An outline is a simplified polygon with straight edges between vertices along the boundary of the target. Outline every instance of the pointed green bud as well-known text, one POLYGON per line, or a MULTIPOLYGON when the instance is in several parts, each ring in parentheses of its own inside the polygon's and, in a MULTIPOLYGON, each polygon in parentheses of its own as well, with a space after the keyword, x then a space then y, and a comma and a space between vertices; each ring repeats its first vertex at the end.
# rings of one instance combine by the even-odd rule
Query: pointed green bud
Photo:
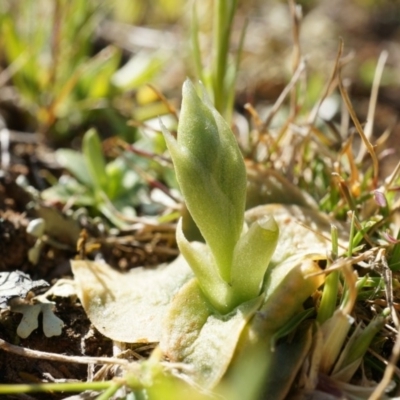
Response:
POLYGON ((261 288, 266 271, 277 244, 279 235, 279 228, 276 222, 272 216, 264 216, 252 224, 249 229, 239 240, 235 248, 233 262, 231 271, 232 281, 231 283, 234 294, 234 298, 238 305, 253 298, 257 297, 260 293, 261 288))
POLYGON ((246 172, 244 162, 236 140, 227 123, 216 110, 203 93, 203 100, 199 97, 192 83, 188 79, 183 86, 183 96, 177 140, 163 127, 163 133, 174 164, 177 178, 188 209, 209 247, 212 253, 221 278, 228 283, 231 279, 231 268, 235 246, 240 237, 243 228, 246 191, 246 172))

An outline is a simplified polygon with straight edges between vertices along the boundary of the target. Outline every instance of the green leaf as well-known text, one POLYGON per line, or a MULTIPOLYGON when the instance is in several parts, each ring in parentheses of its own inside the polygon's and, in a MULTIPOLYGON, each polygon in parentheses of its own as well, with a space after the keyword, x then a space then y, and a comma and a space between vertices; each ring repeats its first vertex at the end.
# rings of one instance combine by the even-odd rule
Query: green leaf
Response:
POLYGON ((348 243, 348 228, 336 220, 317 210, 307 208, 295 205, 275 204, 269 204, 267 205, 259 206, 247 211, 245 217, 246 223, 250 225, 259 219, 272 214, 279 227, 279 238, 276 249, 271 258, 271 267, 280 264, 290 257, 295 256, 299 257, 303 255, 312 254, 326 254, 330 251, 332 247, 330 239, 332 223, 338 227, 338 239, 340 246, 347 247, 348 243))
POLYGON ((178 223, 177 232, 177 242, 182 254, 188 262, 198 279, 200 286, 212 305, 220 312, 224 313, 228 312, 237 306, 259 295, 265 273, 269 264, 270 259, 275 249, 279 233, 278 226, 272 217, 266 217, 253 223, 249 230, 241 237, 235 249, 232 267, 232 281, 228 284, 218 274, 214 259, 208 246, 203 243, 197 242, 188 243, 182 231, 182 220, 178 223))
POLYGON ((274 351, 270 353, 269 362, 265 376, 264 385, 265 390, 262 394, 262 398, 267 399, 281 400, 286 399, 293 383, 311 349, 313 344, 312 327, 310 324, 306 324, 295 332, 294 337, 289 341, 281 343, 276 347, 274 351))
POLYGON ((126 64, 117 71, 116 71, 112 77, 112 83, 117 87, 124 90, 131 90, 152 81, 164 66, 167 59, 167 53, 159 51, 159 53, 142 51, 133 56, 126 64))
POLYGON ((113 73, 117 70, 121 55, 119 50, 113 47, 109 46, 96 56, 83 63, 84 67, 77 83, 76 91, 80 98, 84 99, 93 98, 100 98, 107 97, 110 93, 110 80, 113 73))
POLYGON ((119 198, 125 195, 135 196, 141 184, 141 180, 136 171, 135 172, 132 168, 133 163, 138 164, 134 161, 126 160, 124 155, 123 155, 110 162, 106 165, 106 172, 108 180, 107 195, 111 200, 119 198))
POLYGON ((236 302, 235 306, 259 295, 263 281, 265 273, 269 265, 270 260, 275 250, 278 241, 279 233, 279 229, 277 224, 271 216, 265 216, 253 223, 248 231, 239 240, 235 248, 231 274, 231 284, 234 296, 236 302))
POLYGON ((62 181, 51 187, 43 191, 41 195, 44 200, 57 201, 55 202, 68 203, 78 206, 95 206, 96 201, 94 197, 91 189, 84 185, 79 183, 75 178, 63 176, 62 181))
POLYGON ((78 181, 88 187, 93 189, 93 182, 89 173, 86 166, 85 160, 82 154, 76 151, 68 149, 60 149, 56 151, 56 159, 59 164, 64 168, 70 172, 78 181))
POLYGON ((126 172, 123 164, 121 158, 118 158, 113 161, 109 162, 106 166, 106 173, 108 180, 108 188, 107 194, 110 200, 112 200, 116 198, 124 192, 123 182, 124 174, 126 172))
POLYGON ((371 344, 371 343, 376 335, 385 325, 387 321, 387 313, 386 314, 376 316, 375 318, 371 320, 365 328, 362 328, 358 325, 341 353, 340 357, 336 364, 332 373, 332 378, 345 382, 351 381, 350 380, 362 362, 364 356, 371 344))
POLYGON ((86 166, 91 178, 92 182, 92 187, 97 190, 101 190, 107 193, 108 180, 106 170, 106 163, 103 155, 101 142, 99 137, 95 129, 91 129, 86 132, 83 138, 82 149, 86 166))
POLYGON ((114 225, 119 229, 123 230, 125 229, 129 229, 130 225, 118 214, 120 213, 116 213, 115 210, 114 206, 107 201, 102 201, 97 200, 96 205, 97 209, 114 225))
POLYGON ((321 363, 319 368, 322 373, 328 374, 331 370, 339 355, 351 326, 354 322, 354 318, 346 314, 342 309, 338 309, 333 315, 333 316, 324 322, 321 326, 321 330, 323 337, 323 345, 321 351, 321 363))
POLYGON ((308 338, 306 342, 302 344, 302 339, 294 340, 294 345, 287 350, 287 346, 283 346, 283 355, 278 346, 274 348, 274 342, 277 336, 282 333, 283 329, 287 329, 287 324, 298 319, 298 314, 302 314, 302 304, 323 282, 324 276, 315 274, 322 271, 309 255, 301 257, 292 257, 274 268, 267 278, 263 295, 264 302, 255 314, 243 332, 232 367, 233 371, 240 369, 241 365, 249 364, 257 360, 259 366, 265 373, 263 383, 266 384, 265 389, 269 396, 261 396, 265 398, 282 399, 282 394, 288 390, 288 383, 295 375, 305 355, 305 347, 310 340, 309 333, 305 332, 308 338), (278 381, 287 383, 276 385, 278 381), (262 358, 258 356, 261 352, 262 358))
POLYGON ((198 283, 208 300, 215 309, 222 313, 226 313, 232 309, 231 287, 220 277, 210 250, 208 246, 200 242, 193 242, 189 243, 186 239, 182 230, 182 218, 178 224, 176 234, 177 242, 180 250, 198 279, 198 283))
POLYGON ((241 305, 228 314, 220 315, 214 311, 205 297, 196 279, 192 279, 183 286, 174 299, 164 321, 163 331, 160 346, 166 356, 172 361, 185 363, 192 368, 194 381, 205 388, 212 388, 221 380, 231 361, 241 334, 248 321, 260 306, 262 299, 259 297, 241 305))
POLYGON ((262 330, 268 331, 274 333, 292 318, 301 308, 302 303, 316 290, 323 284, 325 277, 313 256, 308 255, 299 257, 294 256, 286 260, 274 268, 271 273, 267 276, 265 284, 265 300, 260 310, 259 319, 260 327, 263 326, 262 330))

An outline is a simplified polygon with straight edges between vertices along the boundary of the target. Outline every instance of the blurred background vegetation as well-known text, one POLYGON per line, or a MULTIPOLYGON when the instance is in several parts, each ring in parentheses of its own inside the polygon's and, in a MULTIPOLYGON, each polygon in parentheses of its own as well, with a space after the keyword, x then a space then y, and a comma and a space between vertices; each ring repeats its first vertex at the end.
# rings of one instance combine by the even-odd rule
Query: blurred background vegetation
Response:
MULTIPOLYGON (((263 121, 295 72, 301 55, 307 62, 307 71, 299 80, 297 118, 306 117, 319 98, 330 75, 336 57, 340 36, 344 41, 344 55, 349 61, 344 68, 343 75, 360 121, 366 120, 372 82, 378 58, 383 50, 388 50, 388 58, 383 74, 374 124, 375 138, 390 128, 392 133, 386 144, 387 174, 399 156, 397 143, 400 133, 400 125, 397 121, 400 108, 399 84, 400 80, 400 2, 387 0, 375 1, 299 1, 297 7, 285 1, 270 0, 230 1, 238 9, 225 17, 232 34, 215 35, 215 27, 222 21, 215 21, 214 1, 155 0, 151 1, 109 0, 3 0, 0 5, 0 117, 2 125, 12 131, 11 139, 46 144, 50 149, 69 148, 55 153, 57 163, 68 170, 74 179, 57 183, 58 175, 47 174, 39 185, 40 189, 52 188, 43 194, 46 200, 66 202, 73 193, 80 193, 75 205, 92 206, 111 219, 114 209, 105 206, 104 193, 115 209, 124 209, 127 216, 134 216, 139 205, 148 204, 146 211, 154 215, 160 211, 150 199, 147 187, 157 181, 176 188, 173 172, 159 157, 165 152, 165 144, 159 132, 159 116, 171 131, 176 130, 181 86, 186 77, 203 81, 218 109, 232 124, 239 138, 250 137, 254 115, 245 110, 245 104, 250 103, 263 121), (78 153, 84 146, 83 135, 91 128, 95 128, 100 142, 112 137, 114 141, 103 143, 105 156, 84 151, 85 163, 95 165, 102 178, 83 176, 75 165, 83 165, 78 153), (221 47, 227 53, 221 70, 214 64, 221 47), (302 20, 297 32, 293 25, 293 16, 302 9, 302 20), (105 183, 122 182, 117 188, 105 183)), ((335 90, 321 108, 325 122, 339 124, 343 109, 339 93, 335 90)), ((271 129, 279 130, 291 111, 289 99, 271 121, 271 129)), ((313 195, 318 201, 323 194, 315 188, 313 195)))
MULTIPOLYGON (((194 2, 179 0, 128 1, 38 0, 3 0, 0 5, 1 36, 0 41, 0 111, 8 128, 26 132, 39 132, 57 145, 80 135, 90 126, 96 126, 104 136, 119 135, 130 142, 134 141, 137 125, 169 111, 160 97, 160 92, 177 103, 181 84, 186 76, 196 77, 190 38, 193 23, 192 12, 194 2), (131 120, 136 121, 136 127, 126 123, 131 120), (148 87, 148 83, 154 85, 158 90, 148 87)), ((377 59, 383 49, 389 50, 389 58, 382 82, 381 104, 383 113, 399 109, 400 105, 397 94, 400 70, 400 30, 398 22, 400 17, 400 5, 398 1, 339 0, 334 1, 298 1, 303 10, 303 19, 300 32, 300 49, 307 58, 310 69, 307 94, 309 104, 313 104, 327 78, 337 50, 339 36, 344 38, 346 53, 353 52, 356 59, 346 67, 346 76, 352 80, 352 91, 359 99, 361 112, 367 101, 377 59)), ((233 25, 231 55, 237 53, 242 27, 247 23, 247 30, 242 52, 242 58, 235 99, 237 110, 249 101, 260 108, 274 102, 293 73, 293 39, 290 10, 286 1, 240 1, 233 25)), ((209 63, 212 40, 212 0, 196 3, 200 44, 204 64, 209 63)))

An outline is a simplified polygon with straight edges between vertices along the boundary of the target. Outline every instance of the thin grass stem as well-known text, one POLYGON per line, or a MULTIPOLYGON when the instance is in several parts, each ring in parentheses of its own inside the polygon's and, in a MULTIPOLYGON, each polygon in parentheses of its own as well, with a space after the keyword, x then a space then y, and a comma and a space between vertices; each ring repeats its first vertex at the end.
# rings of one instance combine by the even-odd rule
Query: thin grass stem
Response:
POLYGON ((99 391, 107 389, 115 385, 115 381, 111 381, 99 382, 83 382, 61 383, 57 383, 13 384, 0 384, 0 394, 20 394, 24 393, 47 392, 81 392, 89 390, 99 391))

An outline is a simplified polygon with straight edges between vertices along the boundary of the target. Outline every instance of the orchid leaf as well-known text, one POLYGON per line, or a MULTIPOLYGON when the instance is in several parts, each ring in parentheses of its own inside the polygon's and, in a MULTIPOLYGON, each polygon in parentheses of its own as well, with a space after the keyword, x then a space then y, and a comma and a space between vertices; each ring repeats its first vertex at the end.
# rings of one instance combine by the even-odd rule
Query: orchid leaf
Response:
POLYGON ((321 254, 325 259, 325 255, 331 250, 332 246, 330 239, 331 231, 331 225, 335 225, 338 229, 339 244, 343 249, 347 248, 348 240, 348 231, 347 227, 336 220, 317 210, 307 208, 295 205, 274 204, 270 204, 256 207, 247 211, 245 215, 245 220, 249 225, 261 218, 272 214, 279 227, 279 239, 274 253, 271 258, 271 267, 280 264, 290 257, 296 255, 299 257, 309 254, 321 254))
POLYGON ((208 246, 200 242, 193 242, 189 243, 186 239, 182 230, 182 220, 180 220, 178 224, 176 234, 179 247, 181 252, 189 264, 196 276, 198 280, 199 285, 210 302, 215 308, 221 312, 226 312, 229 308, 231 301, 230 296, 231 294, 230 287, 219 275, 212 255, 208 246))
MULTIPOLYGON (((265 299, 260 311, 254 321, 254 327, 258 327, 260 333, 264 332, 269 332, 274 333, 287 323, 296 313, 302 310, 302 303, 323 284, 325 277, 313 256, 309 255, 300 257, 294 256, 286 260, 274 268, 267 278, 265 284, 265 299)), ((319 259, 325 256, 321 256, 319 259)))
POLYGON ((280 348, 275 345, 276 334, 298 314, 302 312, 302 304, 324 282, 324 275, 315 275, 321 271, 317 264, 310 256, 299 258, 295 256, 275 267, 267 277, 263 294, 263 303, 243 331, 234 361, 228 374, 240 370, 240 365, 248 365, 257 361, 260 369, 264 371, 264 377, 273 377, 273 379, 265 378, 269 381, 265 388, 269 394, 261 398, 283 399, 290 386, 288 383, 293 379, 309 347, 310 337, 310 331, 304 331, 305 336, 292 346, 293 356, 287 366, 280 368, 291 346, 280 348), (286 382, 283 386, 274 382, 286 382), (265 356, 262 358, 258 357, 261 352, 265 356))
POLYGON ((267 399, 282 400, 286 398, 293 382, 304 362, 304 360, 311 348, 312 344, 312 326, 305 324, 295 334, 290 342, 284 342, 277 346, 271 354, 270 365, 275 367, 269 368, 264 381, 264 391, 261 398, 267 399))
POLYGON ((277 244, 279 233, 279 229, 274 219, 270 216, 266 216, 254 222, 246 233, 240 239, 235 247, 233 264, 232 265, 232 279, 231 283, 237 305, 250 299, 259 296, 264 276, 277 244))
POLYGON ((183 257, 178 257, 173 263, 155 268, 136 268, 124 274, 113 269, 105 263, 99 262, 76 260, 71 261, 72 268, 77 288, 77 294, 90 320, 102 334, 114 340, 127 343, 142 342, 159 342, 161 335, 162 320, 174 295, 186 281, 193 277, 193 274, 183 257))
POLYGON ((204 388, 212 388, 219 382, 230 364, 242 331, 251 317, 260 306, 262 298, 258 297, 241 305, 228 314, 222 316, 212 308, 200 288, 196 279, 192 279, 183 286, 174 299, 164 321, 163 332, 160 347, 171 361, 182 362, 193 368, 193 379, 204 388))

